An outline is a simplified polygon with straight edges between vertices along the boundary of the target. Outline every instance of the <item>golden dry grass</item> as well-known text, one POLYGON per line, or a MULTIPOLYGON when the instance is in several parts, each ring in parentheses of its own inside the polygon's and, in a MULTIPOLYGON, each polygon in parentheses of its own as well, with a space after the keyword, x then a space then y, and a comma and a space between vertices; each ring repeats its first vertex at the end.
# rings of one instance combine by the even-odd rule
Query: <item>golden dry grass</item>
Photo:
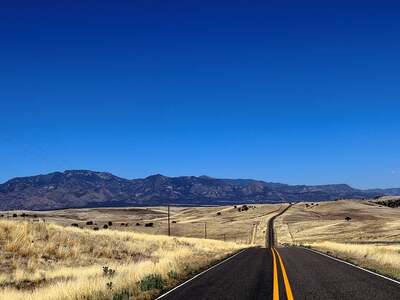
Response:
POLYGON ((366 201, 353 201, 346 200, 320 203, 300 203, 295 205, 284 214, 276 219, 275 226, 278 241, 280 244, 309 246, 360 265, 400 279, 400 209, 381 206, 375 203, 366 201), (350 217, 351 221, 346 221, 345 217, 350 217))
POLYGON ((164 236, 114 230, 103 230, 95 231, 39 222, 1 220, 0 225, 0 299, 30 300, 93 299, 113 299, 112 297, 132 295, 137 299, 145 299, 158 293, 159 289, 146 288, 147 292, 141 289, 139 283, 152 273, 161 276, 165 287, 173 285, 196 270, 210 264, 243 247, 237 244, 219 241, 190 238, 176 238, 164 236), (102 266, 107 266, 117 271, 111 277, 103 274, 102 266), (111 289, 106 285, 112 281, 111 289))

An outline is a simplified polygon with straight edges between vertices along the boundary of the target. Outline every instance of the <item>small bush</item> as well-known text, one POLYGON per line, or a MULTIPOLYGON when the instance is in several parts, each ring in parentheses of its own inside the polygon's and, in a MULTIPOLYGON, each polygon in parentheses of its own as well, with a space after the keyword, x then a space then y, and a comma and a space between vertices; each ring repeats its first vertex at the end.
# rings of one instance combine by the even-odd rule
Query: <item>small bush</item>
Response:
POLYGON ((178 222, 174 220, 173 222, 172 220, 172 223, 176 223, 178 222))
POLYGON ((351 219, 351 217, 347 217, 349 216, 345 217, 346 222, 347 221, 350 221, 351 219))
POLYGON ((94 228, 92 229, 96 231, 100 229, 98 227, 94 227, 94 228))
POLYGON ((121 228, 123 226, 125 226, 125 223, 120 223, 121 228))
POLYGON ((112 226, 113 225, 112 221, 109 221, 108 224, 108 226, 112 226))
POLYGON ((217 212, 217 215, 220 216, 221 214, 221 212, 217 212))
POLYGON ((136 223, 136 226, 140 226, 141 224, 140 223, 136 223))
POLYGON ((150 222, 151 223, 147 223, 146 222, 145 227, 153 227, 154 223, 150 222))
POLYGON ((86 225, 93 225, 93 221, 88 221, 87 220, 86 225))
POLYGON ((108 225, 106 224, 104 224, 103 227, 103 229, 108 229, 108 225))
POLYGON ((13 214, 13 218, 16 218, 17 216, 17 214, 13 214))
POLYGON ((72 227, 78 227, 80 226, 76 223, 71 224, 72 227))
POLYGON ((162 290, 165 284, 165 282, 159 274, 150 274, 142 279, 139 283, 139 287, 141 291, 148 291, 153 289, 157 289, 162 290))
POLYGON ((133 295, 133 293, 128 290, 124 290, 122 291, 117 293, 113 295, 112 300, 127 300, 131 299, 131 298, 133 295))
POLYGON ((103 266, 102 268, 103 272, 103 276, 109 277, 110 278, 114 276, 115 274, 115 270, 111 268, 110 268, 107 266, 103 266))
POLYGON ((176 271, 172 270, 167 273, 167 274, 169 278, 174 279, 178 279, 178 273, 176 271))

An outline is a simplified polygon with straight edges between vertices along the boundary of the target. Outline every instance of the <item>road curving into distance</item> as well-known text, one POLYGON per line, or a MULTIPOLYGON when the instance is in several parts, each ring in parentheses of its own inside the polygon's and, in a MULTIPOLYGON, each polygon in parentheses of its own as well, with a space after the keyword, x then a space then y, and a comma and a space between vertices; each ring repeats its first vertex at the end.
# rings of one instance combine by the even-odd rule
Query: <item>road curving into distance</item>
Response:
POLYGON ((275 234, 273 226, 275 218, 285 213, 292 205, 288 205, 269 220, 266 241, 266 248, 251 248, 243 251, 213 267, 156 299, 197 300, 222 300, 269 299, 273 300, 314 299, 328 300, 332 299, 349 300, 393 300, 400 299, 400 283, 393 281, 322 254, 304 248, 294 247, 276 247, 275 242, 275 234))

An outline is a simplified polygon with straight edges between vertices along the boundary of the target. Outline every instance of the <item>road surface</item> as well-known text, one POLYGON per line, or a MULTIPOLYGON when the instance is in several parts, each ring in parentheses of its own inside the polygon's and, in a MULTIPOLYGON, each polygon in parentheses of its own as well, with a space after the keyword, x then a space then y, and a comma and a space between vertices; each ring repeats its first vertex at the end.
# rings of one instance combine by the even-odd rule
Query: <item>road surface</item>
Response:
POLYGON ((379 300, 393 300, 400 299, 400 284, 378 276, 342 262, 309 250, 295 247, 275 248, 275 236, 273 228, 274 219, 291 207, 289 206, 269 220, 266 248, 250 248, 240 253, 164 295, 158 298, 165 300, 226 300, 269 299, 273 300, 314 299, 366 300, 370 299, 379 300))

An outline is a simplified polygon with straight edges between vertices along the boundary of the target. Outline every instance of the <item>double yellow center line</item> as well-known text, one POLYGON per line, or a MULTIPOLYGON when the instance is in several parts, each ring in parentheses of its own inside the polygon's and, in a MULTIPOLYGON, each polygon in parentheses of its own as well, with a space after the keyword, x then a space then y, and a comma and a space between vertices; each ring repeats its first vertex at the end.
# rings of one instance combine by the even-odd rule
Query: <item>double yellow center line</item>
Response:
POLYGON ((280 255, 277 250, 273 247, 272 246, 271 250, 273 257, 273 300, 279 300, 279 288, 278 271, 277 260, 279 260, 280 268, 281 266, 281 271, 285 288, 287 300, 294 300, 294 299, 290 284, 286 271, 283 261, 280 255))

